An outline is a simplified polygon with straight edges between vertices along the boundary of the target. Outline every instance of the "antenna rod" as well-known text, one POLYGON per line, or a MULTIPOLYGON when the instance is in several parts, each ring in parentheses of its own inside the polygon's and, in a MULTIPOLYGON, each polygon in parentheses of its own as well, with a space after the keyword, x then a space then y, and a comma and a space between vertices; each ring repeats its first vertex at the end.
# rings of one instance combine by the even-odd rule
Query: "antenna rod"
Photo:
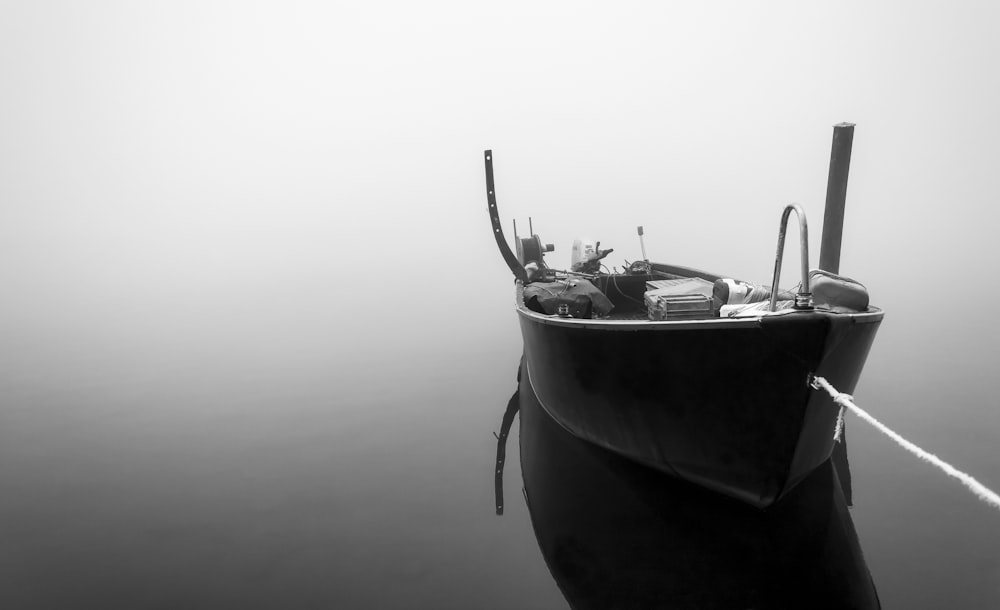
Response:
POLYGON ((529 215, 529 234, 534 237, 534 233, 532 225, 532 219, 529 215))
POLYGON ((645 262, 649 262, 646 252, 643 237, 644 233, 641 225, 637 227, 637 230, 640 242, 643 258, 645 262))

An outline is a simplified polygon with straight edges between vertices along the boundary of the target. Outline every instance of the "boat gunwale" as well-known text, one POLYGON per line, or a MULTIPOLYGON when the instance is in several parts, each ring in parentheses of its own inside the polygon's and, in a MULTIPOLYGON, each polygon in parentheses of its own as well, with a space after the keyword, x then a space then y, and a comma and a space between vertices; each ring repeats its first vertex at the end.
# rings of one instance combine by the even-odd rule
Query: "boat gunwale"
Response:
POLYGON ((854 322, 864 324, 881 322, 885 313, 880 308, 870 307, 866 312, 840 312, 824 309, 801 310, 789 309, 757 316, 736 318, 715 318, 695 320, 638 320, 566 318, 553 314, 543 314, 530 309, 525 305, 523 295, 524 285, 520 280, 516 280, 515 307, 519 315, 536 322, 547 325, 600 330, 612 330, 627 331, 650 330, 663 331, 689 329, 751 328, 759 326, 765 318, 776 318, 806 314, 819 314, 852 318, 854 322))

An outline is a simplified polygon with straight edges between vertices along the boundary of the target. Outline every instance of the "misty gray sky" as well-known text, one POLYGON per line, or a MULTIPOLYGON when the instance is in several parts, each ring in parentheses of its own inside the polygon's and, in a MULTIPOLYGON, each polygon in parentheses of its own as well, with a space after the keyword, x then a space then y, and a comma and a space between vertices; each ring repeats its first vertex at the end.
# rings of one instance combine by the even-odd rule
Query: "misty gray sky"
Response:
MULTIPOLYGON (((841 271, 870 285, 874 300, 906 319, 911 286, 937 276, 968 286, 991 274, 999 250, 994 235, 999 99, 996 3, 877 3, 627 3, 23 2, 5 4, 0 27, 0 279, 6 291, 0 309, 11 328, 60 325, 70 330, 111 312, 141 320, 148 305, 165 303, 188 311, 243 294, 293 299, 297 285, 329 285, 330 310, 350 314, 341 296, 349 284, 421 290, 414 268, 470 279, 488 303, 509 303, 509 278, 488 235, 481 151, 494 148, 500 209, 507 228, 514 217, 558 246, 551 264, 567 265, 572 238, 587 235, 616 250, 609 263, 640 257, 634 226, 644 224, 650 258, 706 268, 754 281, 768 281, 781 206, 796 200, 810 213, 814 266, 817 262, 832 124, 857 122, 841 271)), ((785 283, 794 283, 794 263, 785 268, 785 283)))

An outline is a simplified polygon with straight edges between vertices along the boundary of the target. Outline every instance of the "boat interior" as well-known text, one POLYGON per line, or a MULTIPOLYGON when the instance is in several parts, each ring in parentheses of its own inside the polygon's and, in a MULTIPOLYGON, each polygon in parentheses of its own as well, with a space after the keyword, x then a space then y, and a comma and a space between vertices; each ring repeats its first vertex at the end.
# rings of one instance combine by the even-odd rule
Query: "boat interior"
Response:
MULTIPOLYGON (((573 242, 570 269, 563 271, 548 268, 543 255, 554 250, 553 244, 545 244, 533 230, 529 216, 529 236, 519 236, 514 222, 515 255, 505 240, 497 208, 491 150, 484 153, 487 191, 487 203, 495 240, 506 263, 524 289, 520 292, 526 308, 541 314, 566 318, 626 320, 676 321, 756 317, 789 310, 807 311, 817 309, 838 313, 865 313, 870 311, 867 289, 857 281, 839 275, 840 229, 835 227, 827 234, 825 226, 820 259, 821 269, 809 269, 807 220, 803 208, 795 203, 786 205, 781 216, 773 279, 770 285, 758 285, 689 268, 650 262, 646 256, 643 227, 636 227, 644 260, 628 263, 624 273, 606 273, 602 260, 614 249, 600 249, 600 242, 578 239, 573 242), (778 289, 788 221, 793 212, 797 218, 800 252, 801 279, 793 293, 778 289)), ((842 193, 827 200, 827 216, 843 218, 842 193)), ((834 155, 831 167, 840 167, 834 155)), ((842 168, 846 185, 846 168, 842 168)))
POLYGON ((541 314, 560 317, 628 321, 681 321, 757 317, 773 312, 820 309, 840 313, 861 313, 870 311, 867 290, 858 282, 819 270, 808 271, 806 289, 801 282, 791 291, 779 291, 773 295, 770 286, 761 286, 688 267, 641 261, 630 264, 624 273, 603 273, 590 271, 558 271, 550 269, 539 259, 526 263, 529 281, 525 282, 522 297, 527 308, 541 314))
POLYGON ((601 317, 606 319, 629 320, 649 320, 649 305, 645 296, 653 282, 699 278, 711 285, 722 277, 698 270, 650 262, 648 272, 613 274, 600 274, 589 280, 612 302, 613 308, 609 313, 601 317))

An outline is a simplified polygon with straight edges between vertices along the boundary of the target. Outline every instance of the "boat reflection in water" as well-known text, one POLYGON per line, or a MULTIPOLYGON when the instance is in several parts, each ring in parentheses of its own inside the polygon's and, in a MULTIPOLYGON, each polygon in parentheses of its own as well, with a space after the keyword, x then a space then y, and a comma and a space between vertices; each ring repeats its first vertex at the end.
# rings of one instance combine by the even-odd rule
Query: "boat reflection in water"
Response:
MULTIPOLYGON (((828 460, 778 503, 763 511, 646 467, 570 435, 545 413, 532 391, 525 368, 519 374, 519 389, 508 405, 498 445, 497 490, 502 492, 503 445, 515 411, 520 410, 520 448, 524 490, 538 543, 552 575, 572 608, 880 608, 880 603, 862 553, 834 464, 828 460)), ((498 514, 502 508, 502 495, 498 495, 498 514)))

